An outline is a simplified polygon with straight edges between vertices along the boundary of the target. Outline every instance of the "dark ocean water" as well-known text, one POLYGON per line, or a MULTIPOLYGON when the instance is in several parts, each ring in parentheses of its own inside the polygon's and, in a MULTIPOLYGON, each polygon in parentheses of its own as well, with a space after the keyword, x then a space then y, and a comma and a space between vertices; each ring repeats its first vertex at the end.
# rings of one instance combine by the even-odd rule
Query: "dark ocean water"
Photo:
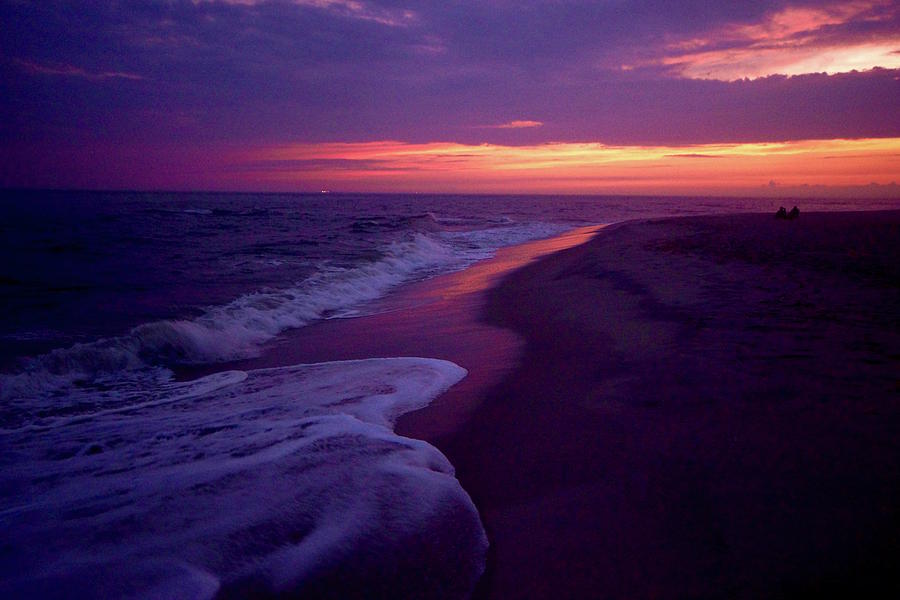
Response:
MULTIPOLYGON (((761 199, 481 196, 178 194, 6 191, 0 197, 0 288, 5 308, 0 319, 0 367, 9 370, 15 359, 127 333, 135 327, 174 318, 196 322, 210 316, 225 330, 239 322, 247 328, 228 340, 215 339, 216 348, 199 348, 173 338, 160 347, 139 349, 148 362, 203 362, 249 353, 255 344, 282 330, 352 309, 406 281, 463 267, 503 246, 554 234, 573 227, 642 217, 722 212, 773 211, 778 201, 761 199)), ((860 205, 849 201, 804 201, 804 209, 846 210, 860 205)), ((891 201, 866 201, 862 208, 891 207, 891 201)))
MULTIPOLYGON (((158 596, 204 598, 223 591, 321 589, 347 580, 344 564, 368 586, 398 586, 385 572, 408 582, 410 573, 424 573, 422 596, 463 596, 481 571, 487 542, 475 509, 444 457, 431 446, 394 435, 390 426, 400 414, 422 406, 466 374, 458 366, 426 357, 359 361, 252 371, 228 371, 187 383, 173 381, 169 368, 186 364, 205 364, 252 356, 281 333, 325 318, 352 317, 405 283, 464 268, 505 246, 557 234, 576 227, 646 217, 733 212, 773 212, 784 201, 759 199, 508 196, 182 194, 0 191, 0 198, 0 452, 0 529, 8 533, 0 548, 0 592, 6 597, 158 596), (428 538, 443 540, 424 551, 417 544, 428 538)), ((900 201, 802 201, 801 210, 900 209, 900 201)))

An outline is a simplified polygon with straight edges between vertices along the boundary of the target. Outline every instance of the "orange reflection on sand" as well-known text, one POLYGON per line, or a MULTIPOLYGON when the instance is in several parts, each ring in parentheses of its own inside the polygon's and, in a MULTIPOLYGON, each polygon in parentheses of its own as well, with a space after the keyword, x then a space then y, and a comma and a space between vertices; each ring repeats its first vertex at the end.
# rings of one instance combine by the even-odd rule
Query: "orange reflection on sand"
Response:
POLYGON ((596 225, 573 229, 563 234, 546 239, 536 240, 498 249, 492 258, 478 262, 460 271, 449 273, 430 279, 403 286, 390 295, 373 303, 368 308, 377 315, 390 315, 397 311, 416 310, 420 316, 430 314, 446 325, 448 316, 452 317, 454 312, 465 306, 473 314, 478 314, 482 311, 483 292, 495 286, 503 277, 543 256, 587 242, 606 225, 596 225))
POLYGON ((377 191, 515 193, 696 193, 753 194, 771 182, 789 186, 859 186, 874 183, 885 185, 900 179, 900 138, 846 140, 814 140, 776 143, 710 144, 677 147, 655 146, 609 146, 598 143, 552 143, 529 146, 469 145, 454 143, 415 144, 391 141, 352 143, 299 144, 267 148, 244 153, 239 158, 255 181, 270 187, 377 191))
POLYGON ((584 243, 605 226, 589 226, 575 229, 564 234, 552 238, 533 241, 499 250, 493 259, 480 262, 464 270, 445 276, 435 288, 444 299, 485 290, 496 284, 499 278, 543 256, 584 243))

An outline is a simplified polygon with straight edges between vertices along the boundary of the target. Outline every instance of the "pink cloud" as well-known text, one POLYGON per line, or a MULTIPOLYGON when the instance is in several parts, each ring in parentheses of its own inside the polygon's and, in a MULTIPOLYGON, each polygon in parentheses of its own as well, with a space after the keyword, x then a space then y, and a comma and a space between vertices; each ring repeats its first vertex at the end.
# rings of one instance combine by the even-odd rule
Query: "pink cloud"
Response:
POLYGON ((499 129, 511 129, 534 128, 543 126, 543 122, 532 120, 515 120, 499 125, 490 126, 488 127, 499 129))
POLYGON ((650 62, 671 66, 684 76, 696 79, 732 80, 763 77, 774 74, 791 75, 822 72, 831 74, 876 68, 900 68, 900 56, 896 51, 900 44, 900 33, 895 32, 858 38, 834 38, 835 29, 850 23, 886 21, 895 17, 898 8, 895 3, 883 0, 865 0, 817 7, 788 7, 770 13, 759 22, 731 24, 721 27, 703 36, 669 42, 664 57, 650 62))

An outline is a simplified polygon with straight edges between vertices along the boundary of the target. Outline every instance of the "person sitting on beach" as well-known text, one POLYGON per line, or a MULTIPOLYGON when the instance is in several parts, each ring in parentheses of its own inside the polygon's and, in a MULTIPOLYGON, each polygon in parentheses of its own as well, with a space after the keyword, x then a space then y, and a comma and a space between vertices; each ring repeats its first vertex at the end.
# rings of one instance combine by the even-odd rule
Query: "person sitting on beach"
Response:
POLYGON ((799 214, 799 210, 797 206, 794 206, 788 214, 787 217, 789 219, 794 219, 798 218, 799 214))
POLYGON ((787 213, 785 207, 781 206, 776 213, 775 217, 778 219, 787 219, 787 213))

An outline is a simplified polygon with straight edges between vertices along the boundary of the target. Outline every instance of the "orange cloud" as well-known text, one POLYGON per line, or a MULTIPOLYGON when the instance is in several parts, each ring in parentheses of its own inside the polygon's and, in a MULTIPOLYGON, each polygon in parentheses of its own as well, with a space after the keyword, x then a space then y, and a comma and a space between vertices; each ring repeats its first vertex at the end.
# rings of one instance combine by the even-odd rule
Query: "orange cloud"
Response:
POLYGON ((531 120, 514 120, 506 123, 489 127, 500 129, 511 129, 528 128, 541 127, 544 122, 531 120))
POLYGON ((679 147, 647 146, 609 146, 598 143, 553 143, 530 146, 468 145, 453 143, 414 144, 390 141, 355 143, 298 144, 258 149, 236 157, 247 180, 267 189, 324 189, 353 191, 561 193, 683 194, 759 194, 772 179, 784 186, 860 186, 872 183, 887 185, 900 179, 900 138, 850 140, 816 140, 778 143, 710 144, 679 147))
POLYGON ((682 75, 690 78, 730 80, 761 77, 774 74, 793 75, 818 72, 835 73, 876 68, 900 68, 900 33, 841 41, 829 36, 833 29, 851 21, 879 21, 889 18, 896 7, 890 2, 883 0, 867 0, 813 8, 791 7, 772 13, 760 23, 729 25, 700 38, 674 41, 668 45, 668 54, 657 62, 675 67, 682 75))

